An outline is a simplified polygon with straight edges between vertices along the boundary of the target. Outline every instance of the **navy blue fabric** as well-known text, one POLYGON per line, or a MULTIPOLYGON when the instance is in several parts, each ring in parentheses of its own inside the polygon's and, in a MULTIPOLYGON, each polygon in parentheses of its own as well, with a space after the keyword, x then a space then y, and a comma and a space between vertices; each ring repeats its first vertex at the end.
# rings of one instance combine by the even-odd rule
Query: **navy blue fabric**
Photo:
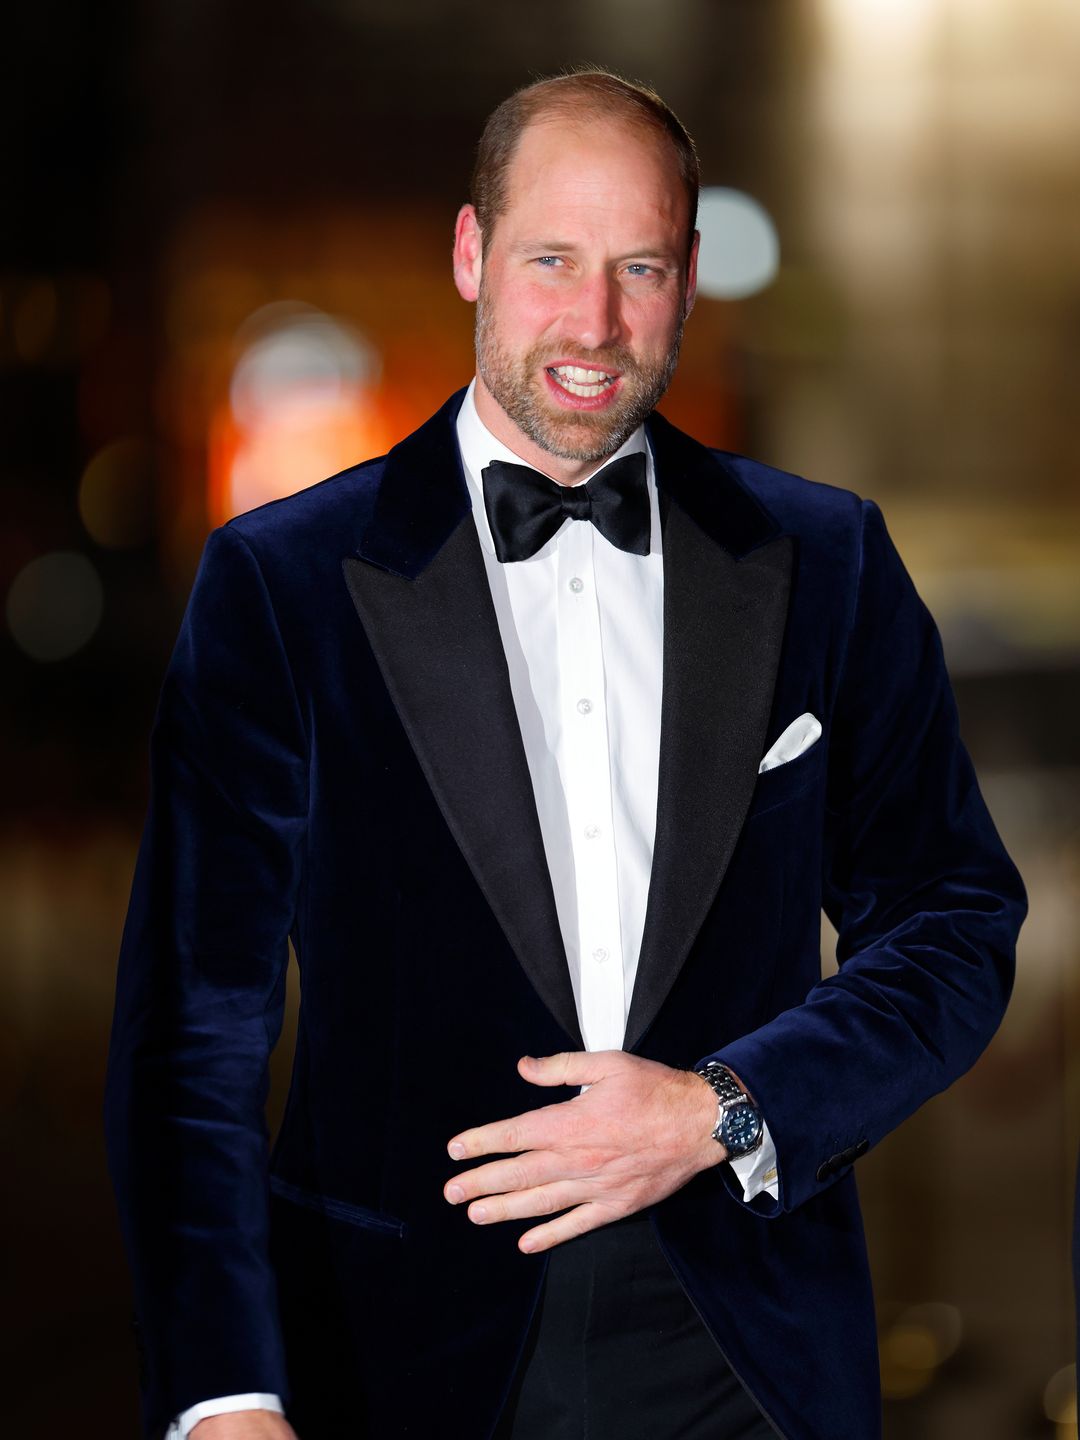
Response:
MULTIPOLYGON (((391 454, 235 520, 210 536, 166 680, 151 745, 152 797, 122 946, 106 1105, 107 1134, 145 1357, 144 1410, 148 1435, 196 1400, 262 1390, 284 1394, 302 1440, 351 1434, 476 1440, 492 1433, 527 1335, 546 1261, 515 1249, 526 1222, 477 1228, 442 1199, 452 1133, 557 1098, 519 1080, 515 1059, 577 1045, 547 873, 536 863, 538 828, 452 429, 461 394, 391 454), (283 1128, 271 1158, 263 1119, 268 1055, 281 1029, 288 936, 299 955, 302 995, 294 1074, 283 1128)), ((937 635, 870 501, 701 447, 655 416, 649 426, 665 516, 665 682, 657 852, 629 1044, 638 1054, 686 1068, 712 1056, 731 1066, 757 1097, 779 1149, 781 1200, 745 1203, 726 1166, 704 1173, 652 1212, 663 1250, 735 1370, 788 1440, 872 1440, 880 1428, 874 1313, 851 1162, 976 1060, 1006 1005, 1025 894, 981 799, 958 727, 937 635), (805 710, 822 721, 822 738, 798 759, 758 777, 760 754, 805 710), (820 982, 819 919, 823 905, 840 932, 840 973, 820 982)))

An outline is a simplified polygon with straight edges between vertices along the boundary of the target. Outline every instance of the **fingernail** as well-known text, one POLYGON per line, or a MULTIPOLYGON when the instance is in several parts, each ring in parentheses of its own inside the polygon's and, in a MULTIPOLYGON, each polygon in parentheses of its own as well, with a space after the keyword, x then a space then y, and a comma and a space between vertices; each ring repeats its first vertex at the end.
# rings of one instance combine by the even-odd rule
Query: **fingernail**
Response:
POLYGON ((465 1147, 459 1142, 454 1142, 449 1145, 448 1150, 451 1157, 459 1160, 465 1158, 465 1147))
POLYGON ((519 1243, 520 1250, 526 1253, 531 1253, 535 1248, 535 1241, 528 1237, 524 1237, 519 1243))
POLYGON ((456 1204, 460 1203, 465 1197, 465 1193, 463 1189, 460 1185, 450 1185, 446 1192, 447 1198, 451 1203, 456 1204))
POLYGON ((486 1220, 488 1212, 485 1206, 475 1206, 470 1209, 469 1214, 470 1219, 475 1223, 482 1223, 486 1220))

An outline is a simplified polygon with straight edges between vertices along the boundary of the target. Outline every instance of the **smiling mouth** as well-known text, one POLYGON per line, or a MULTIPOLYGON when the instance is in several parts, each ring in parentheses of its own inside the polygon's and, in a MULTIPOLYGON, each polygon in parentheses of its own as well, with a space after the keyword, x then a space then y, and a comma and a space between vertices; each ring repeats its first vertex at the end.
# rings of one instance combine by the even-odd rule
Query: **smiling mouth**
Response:
POLYGON ((583 398, 595 398, 601 395, 614 384, 618 377, 610 375, 605 372, 579 366, 560 365, 547 368, 547 373, 561 386, 571 394, 583 398))

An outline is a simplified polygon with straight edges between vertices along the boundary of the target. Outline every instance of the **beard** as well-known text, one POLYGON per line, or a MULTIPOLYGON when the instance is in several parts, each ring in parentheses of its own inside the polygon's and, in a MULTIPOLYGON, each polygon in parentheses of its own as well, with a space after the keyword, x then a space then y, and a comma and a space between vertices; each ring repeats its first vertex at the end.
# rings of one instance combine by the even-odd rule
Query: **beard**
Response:
POLYGON ((541 343, 515 359, 500 342, 482 281, 476 305, 475 340, 478 372, 495 401, 532 442, 555 457, 582 462, 602 461, 615 452, 648 416, 670 385, 677 365, 683 332, 681 317, 666 354, 654 361, 642 362, 629 350, 618 345, 586 352, 572 344, 541 343), (603 411, 577 411, 558 407, 546 392, 539 372, 551 359, 571 360, 589 369, 620 372, 620 393, 603 411))

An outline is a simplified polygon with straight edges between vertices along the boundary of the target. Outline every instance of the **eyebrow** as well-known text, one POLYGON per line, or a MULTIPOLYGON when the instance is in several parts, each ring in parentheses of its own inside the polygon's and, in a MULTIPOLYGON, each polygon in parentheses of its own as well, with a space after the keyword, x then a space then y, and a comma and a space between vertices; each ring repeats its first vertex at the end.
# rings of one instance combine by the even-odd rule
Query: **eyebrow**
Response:
MULTIPOLYGON (((525 239, 510 247, 512 254, 550 254, 573 253, 580 248, 572 242, 563 240, 535 240, 525 239)), ((630 260, 659 260, 667 262, 678 262, 676 252, 662 249, 654 249, 644 246, 614 258, 614 263, 630 260)))
POLYGON ((543 253, 561 251, 569 251, 575 248, 572 242, 557 240, 535 240, 526 238, 512 247, 516 251, 526 252, 530 251, 543 253))

